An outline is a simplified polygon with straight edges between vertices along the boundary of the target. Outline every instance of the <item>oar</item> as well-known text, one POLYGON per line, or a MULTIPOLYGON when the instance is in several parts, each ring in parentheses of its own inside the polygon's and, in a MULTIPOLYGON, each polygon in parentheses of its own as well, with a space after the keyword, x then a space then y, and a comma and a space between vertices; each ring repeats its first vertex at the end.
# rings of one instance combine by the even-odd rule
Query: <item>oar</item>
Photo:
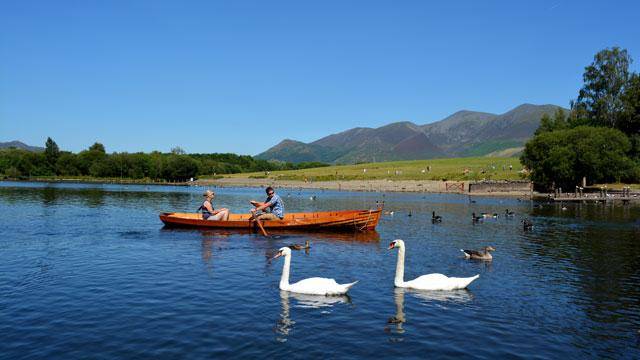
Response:
POLYGON ((269 236, 265 229, 264 228, 261 221, 257 219, 255 219, 255 220, 259 227, 262 233, 265 237, 267 237, 269 236))
POLYGON ((257 219, 254 214, 254 216, 252 216, 251 220, 257 223, 259 228, 264 236, 267 237, 269 236, 265 229, 264 228, 260 220, 257 219))

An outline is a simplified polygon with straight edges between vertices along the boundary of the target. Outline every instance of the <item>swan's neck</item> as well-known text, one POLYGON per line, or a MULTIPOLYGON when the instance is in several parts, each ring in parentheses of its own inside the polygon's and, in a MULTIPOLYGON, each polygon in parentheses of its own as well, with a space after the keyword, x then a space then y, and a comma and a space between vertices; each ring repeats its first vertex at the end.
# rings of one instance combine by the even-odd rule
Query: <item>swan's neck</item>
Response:
POLYGON ((397 260, 396 271, 394 282, 395 287, 403 287, 404 283, 404 266, 405 252, 405 248, 403 247, 399 247, 398 252, 397 260))
POLYGON ((283 269, 280 282, 280 289, 285 290, 288 288, 289 284, 290 266, 291 260, 291 256, 289 255, 290 256, 285 256, 284 262, 283 269))

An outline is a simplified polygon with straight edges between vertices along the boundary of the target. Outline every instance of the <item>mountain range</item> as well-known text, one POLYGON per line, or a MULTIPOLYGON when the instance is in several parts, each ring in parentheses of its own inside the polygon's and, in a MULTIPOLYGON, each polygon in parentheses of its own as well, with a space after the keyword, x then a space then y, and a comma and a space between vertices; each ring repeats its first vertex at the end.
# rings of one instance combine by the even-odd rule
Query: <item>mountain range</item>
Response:
POLYGON ((344 164, 361 162, 426 159, 448 157, 483 156, 511 156, 521 151, 525 143, 533 134, 538 127, 543 114, 552 115, 560 107, 555 105, 543 105, 523 104, 503 114, 495 114, 465 110, 459 111, 439 121, 423 125, 418 125, 408 121, 397 122, 377 128, 359 127, 330 135, 309 143, 286 139, 264 152, 255 156, 259 159, 283 161, 296 163, 300 162, 315 161, 336 164, 344 164))
POLYGON ((44 147, 31 146, 19 141, 12 141, 8 142, 0 142, 0 149, 7 149, 12 148, 21 149, 34 152, 39 152, 44 151, 44 147))

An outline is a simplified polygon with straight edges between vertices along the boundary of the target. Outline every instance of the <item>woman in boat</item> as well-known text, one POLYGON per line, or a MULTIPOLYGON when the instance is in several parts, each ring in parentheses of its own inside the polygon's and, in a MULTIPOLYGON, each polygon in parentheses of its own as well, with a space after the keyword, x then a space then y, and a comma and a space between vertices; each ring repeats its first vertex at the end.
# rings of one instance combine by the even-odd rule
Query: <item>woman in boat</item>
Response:
POLYGON ((206 190, 203 195, 206 198, 198 210, 202 210, 202 215, 204 220, 228 221, 230 212, 227 208, 222 208, 217 210, 213 208, 212 203, 215 193, 210 190, 206 190))

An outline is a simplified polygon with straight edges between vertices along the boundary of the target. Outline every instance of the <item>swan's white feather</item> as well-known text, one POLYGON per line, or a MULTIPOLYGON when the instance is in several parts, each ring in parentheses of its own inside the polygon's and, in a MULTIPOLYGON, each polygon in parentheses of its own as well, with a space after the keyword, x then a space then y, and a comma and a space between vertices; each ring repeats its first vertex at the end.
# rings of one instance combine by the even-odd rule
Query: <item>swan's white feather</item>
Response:
POLYGON ((480 276, 475 274, 475 276, 466 278, 448 277, 442 274, 436 273, 431 274, 423 275, 411 281, 404 282, 404 287, 421 290, 449 290, 464 289, 480 276))

